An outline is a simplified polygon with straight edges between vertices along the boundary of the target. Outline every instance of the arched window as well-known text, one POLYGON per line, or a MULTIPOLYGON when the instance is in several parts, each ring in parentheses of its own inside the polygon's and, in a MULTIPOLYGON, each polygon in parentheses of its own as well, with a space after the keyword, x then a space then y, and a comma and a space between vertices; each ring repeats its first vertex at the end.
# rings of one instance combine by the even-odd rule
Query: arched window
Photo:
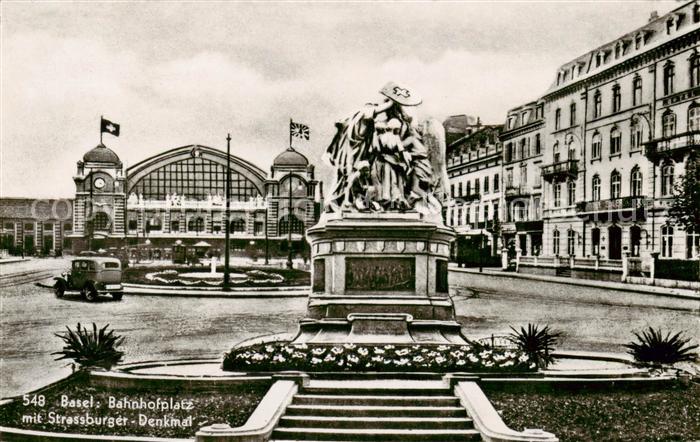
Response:
POLYGON ((575 180, 572 179, 567 182, 567 204, 570 206, 575 204, 576 198, 576 184, 575 180))
POLYGON ((621 133, 617 127, 612 127, 610 134, 610 155, 620 154, 621 150, 621 133))
POLYGON ((232 233, 245 233, 246 231, 246 223, 244 219, 240 218, 235 218, 230 221, 229 226, 229 232, 232 233))
POLYGON ((557 142, 555 142, 553 146, 553 159, 555 163, 560 161, 559 143, 557 142))
POLYGON ((567 232, 567 252, 569 256, 574 256, 575 254, 575 249, 576 233, 573 229, 569 229, 567 232))
POLYGON ((643 130, 642 125, 639 120, 639 118, 633 118, 630 130, 630 151, 636 151, 641 150, 642 145, 643 141, 643 130))
POLYGON ((693 103, 689 108, 688 113, 688 131, 700 131, 700 107, 697 103, 693 103))
POLYGON ((555 111, 555 120, 554 122, 555 130, 557 130, 561 128, 561 109, 559 108, 558 107, 555 111))
POLYGON ((613 112, 617 112, 620 111, 621 107, 621 95, 620 86, 617 84, 615 84, 612 89, 612 106, 613 112))
POLYGON ((599 201, 601 198, 601 181, 599 176, 598 175, 594 175, 592 179, 592 195, 593 201, 599 201))
POLYGON ((672 111, 668 110, 663 114, 662 119, 662 136, 665 138, 674 136, 676 132, 676 116, 672 111))
POLYGON ((642 174, 638 166, 634 166, 631 173, 630 178, 630 192, 632 197, 637 197, 642 195, 642 174))
POLYGON ((610 196, 611 199, 616 199, 621 197, 621 175, 616 169, 611 173, 610 196))
POLYGON ((204 219, 201 217, 197 216, 189 219, 187 226, 188 232, 200 232, 204 231, 204 219))
POLYGON ((636 106, 641 105, 643 100, 642 95, 642 77, 636 75, 633 81, 633 105, 636 106))
POLYGON ((160 217, 160 216, 155 215, 150 218, 146 221, 146 232, 159 231, 163 230, 162 229, 162 221, 160 217))
POLYGON ((673 194, 674 178, 674 165, 668 163, 662 166, 661 173, 661 196, 670 196, 673 194))
POLYGON ((662 257, 669 258, 673 256, 673 234, 674 230, 672 226, 668 225, 664 225, 661 229, 661 233, 662 247, 661 253, 662 257))
POLYGON ((592 255, 596 256, 599 255, 600 249, 600 229, 596 227, 591 230, 591 249, 592 255))
POLYGON ((577 120, 576 111, 576 104, 575 102, 570 104, 570 126, 574 126, 575 125, 577 120))
POLYGON ((594 95, 593 112, 593 117, 596 118, 600 117, 602 114, 602 97, 600 91, 596 91, 594 95))
POLYGON ((602 138, 600 134, 596 131, 593 135, 592 140, 592 153, 591 157, 594 159, 599 159, 601 158, 602 150, 602 138))
POLYGON ((559 232, 556 228, 553 232, 552 238, 553 242, 553 248, 552 250, 554 255, 559 255, 560 251, 560 234, 559 232))
POLYGON ((663 72, 663 77, 664 95, 668 95, 673 93, 674 89, 674 84, 675 68, 673 62, 668 61, 664 67, 663 72))
POLYGON ((700 56, 697 54, 693 54, 689 61, 689 67, 690 83, 691 87, 696 87, 700 85, 700 56))
POLYGON ((92 222, 92 226, 94 231, 105 232, 110 232, 111 222, 109 216, 105 212, 99 211, 94 214, 92 222))
MULTIPOLYGON (((303 223, 300 219, 293 215, 291 215, 291 233, 299 234, 303 234, 304 227, 303 223)), ((290 226, 289 215, 286 215, 280 218, 279 225, 279 235, 285 235, 289 233, 290 226)), ((460 222, 459 219, 461 219, 461 213, 458 216, 458 222, 460 222)))
POLYGON ((553 185, 554 201, 554 207, 560 207, 561 205, 561 183, 557 182, 556 181, 553 185))
POLYGON ((577 158, 576 151, 576 147, 574 143, 574 139, 571 135, 568 140, 568 160, 576 160, 577 158))

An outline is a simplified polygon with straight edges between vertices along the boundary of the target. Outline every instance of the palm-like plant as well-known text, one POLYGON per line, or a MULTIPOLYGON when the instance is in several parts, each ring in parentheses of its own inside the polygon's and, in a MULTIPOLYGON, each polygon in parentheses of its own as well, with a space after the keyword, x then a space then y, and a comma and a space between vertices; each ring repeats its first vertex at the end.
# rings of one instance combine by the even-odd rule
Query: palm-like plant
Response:
POLYGON ((646 330, 639 333, 633 332, 637 339, 625 345, 629 352, 638 363, 655 365, 662 364, 673 364, 679 362, 693 361, 697 358, 697 354, 693 351, 699 346, 690 344, 691 339, 683 335, 683 331, 673 334, 669 331, 664 335, 661 329, 655 329, 651 326, 646 330))
POLYGON ((78 323, 75 331, 66 326, 67 332, 63 333, 56 333, 55 335, 64 341, 65 344, 61 351, 54 352, 53 355, 61 355, 55 360, 69 359, 73 360, 82 367, 100 367, 108 369, 119 362, 122 358, 124 353, 116 349, 124 342, 124 337, 119 335, 115 335, 113 330, 107 331, 109 324, 98 330, 96 324, 92 322, 92 331, 78 323))
POLYGON ((518 330, 511 326, 512 333, 508 337, 518 348, 524 352, 541 368, 545 368, 555 360, 552 354, 562 334, 553 330, 547 325, 541 327, 540 325, 529 323, 526 328, 522 327, 518 330))

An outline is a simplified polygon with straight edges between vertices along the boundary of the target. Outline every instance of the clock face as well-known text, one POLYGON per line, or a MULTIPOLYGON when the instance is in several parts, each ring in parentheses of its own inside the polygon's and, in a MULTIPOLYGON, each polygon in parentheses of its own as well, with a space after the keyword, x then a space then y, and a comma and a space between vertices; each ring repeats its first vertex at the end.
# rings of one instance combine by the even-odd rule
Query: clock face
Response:
POLYGON ((106 184, 104 179, 102 178, 97 178, 96 180, 95 178, 94 184, 95 188, 100 189, 102 189, 105 185, 106 184))

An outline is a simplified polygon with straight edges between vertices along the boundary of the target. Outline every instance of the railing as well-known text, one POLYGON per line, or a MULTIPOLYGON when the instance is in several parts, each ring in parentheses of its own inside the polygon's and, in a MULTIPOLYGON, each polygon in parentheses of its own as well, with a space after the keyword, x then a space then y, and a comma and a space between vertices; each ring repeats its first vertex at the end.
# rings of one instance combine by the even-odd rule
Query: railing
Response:
POLYGON ((661 154, 693 148, 700 146, 700 131, 692 131, 655 140, 645 143, 646 149, 645 153, 649 158, 656 157, 661 154))
POLYGON ((600 259, 599 263, 600 267, 605 268, 607 268, 622 269, 623 265, 622 260, 620 259, 600 259))
POLYGON ((532 189, 528 186, 521 185, 521 186, 508 185, 505 190, 505 194, 506 198, 511 197, 528 196, 532 194, 532 189))
POLYGON ((574 261, 573 262, 575 267, 578 266, 595 268, 597 263, 597 259, 593 258, 574 257, 574 261))
POLYGON ((615 211, 627 209, 647 208, 651 207, 653 200, 650 198, 637 196, 635 197, 626 197, 613 199, 594 201, 582 202, 576 204, 576 212, 600 212, 615 211))
POLYGON ((575 177, 578 172, 578 160, 566 160, 543 166, 542 169, 542 173, 543 177, 547 178, 551 178, 557 176, 570 176, 575 177))
MULTIPOLYGON (((164 209, 168 208, 175 209, 192 209, 199 210, 220 209, 224 210, 225 202, 216 199, 208 200, 188 200, 184 199, 162 200, 147 200, 135 198, 128 198, 127 205, 129 209, 141 208, 146 209, 164 209)), ((230 201, 230 210, 248 210, 265 209, 267 205, 266 199, 261 199, 254 198, 248 201, 230 201)))

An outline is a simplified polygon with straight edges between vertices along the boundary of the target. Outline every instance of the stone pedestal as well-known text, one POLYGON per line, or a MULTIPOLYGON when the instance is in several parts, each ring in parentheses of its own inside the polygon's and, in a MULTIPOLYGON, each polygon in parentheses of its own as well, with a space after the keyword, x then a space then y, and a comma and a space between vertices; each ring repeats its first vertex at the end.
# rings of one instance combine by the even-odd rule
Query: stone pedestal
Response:
POLYGON ((455 237, 453 230, 439 222, 425 220, 417 212, 375 214, 349 213, 325 215, 317 225, 307 230, 307 238, 311 245, 313 269, 312 273, 313 287, 308 305, 307 316, 300 323, 300 331, 294 342, 331 343, 464 343, 459 324, 455 320, 454 306, 448 295, 448 266, 450 243, 455 237))

